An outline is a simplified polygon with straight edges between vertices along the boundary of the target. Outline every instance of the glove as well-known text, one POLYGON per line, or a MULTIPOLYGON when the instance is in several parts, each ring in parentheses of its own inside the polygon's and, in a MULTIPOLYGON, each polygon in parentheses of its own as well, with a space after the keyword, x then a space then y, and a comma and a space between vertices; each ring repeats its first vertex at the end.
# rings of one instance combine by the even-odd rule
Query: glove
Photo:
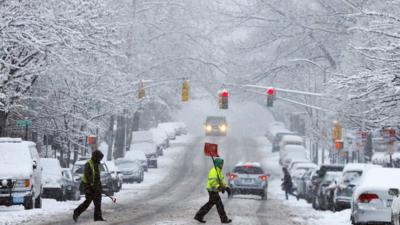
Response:
POLYGON ((225 187, 221 186, 217 189, 221 192, 224 193, 225 193, 225 187))
POLYGON ((232 195, 232 192, 230 188, 228 187, 226 187, 226 191, 228 195, 228 197, 232 195))

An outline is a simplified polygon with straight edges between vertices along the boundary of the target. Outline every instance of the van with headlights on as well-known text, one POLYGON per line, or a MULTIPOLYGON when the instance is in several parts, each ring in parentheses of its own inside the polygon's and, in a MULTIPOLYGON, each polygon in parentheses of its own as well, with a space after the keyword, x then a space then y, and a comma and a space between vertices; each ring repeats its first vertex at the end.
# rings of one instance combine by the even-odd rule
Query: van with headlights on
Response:
POLYGON ((208 136, 225 136, 227 135, 228 125, 225 117, 223 116, 209 116, 206 118, 206 122, 204 123, 205 135, 208 136))

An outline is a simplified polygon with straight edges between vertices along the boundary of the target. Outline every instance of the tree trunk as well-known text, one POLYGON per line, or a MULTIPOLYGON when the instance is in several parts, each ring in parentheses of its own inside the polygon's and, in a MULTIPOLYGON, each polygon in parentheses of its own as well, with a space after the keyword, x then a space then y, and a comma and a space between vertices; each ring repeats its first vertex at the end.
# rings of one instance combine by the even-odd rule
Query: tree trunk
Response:
POLYGON ((0 111, 0 133, 1 137, 7 136, 6 127, 7 123, 8 113, 7 113, 4 111, 0 111))
POLYGON ((120 158, 124 157, 125 153, 125 147, 124 149, 125 141, 125 119, 123 115, 119 115, 117 118, 117 126, 115 142, 114 147, 114 159, 120 158))
POLYGON ((107 157, 107 161, 111 161, 112 159, 112 152, 114 141, 114 117, 112 114, 110 118, 110 123, 106 138, 108 146, 107 157))

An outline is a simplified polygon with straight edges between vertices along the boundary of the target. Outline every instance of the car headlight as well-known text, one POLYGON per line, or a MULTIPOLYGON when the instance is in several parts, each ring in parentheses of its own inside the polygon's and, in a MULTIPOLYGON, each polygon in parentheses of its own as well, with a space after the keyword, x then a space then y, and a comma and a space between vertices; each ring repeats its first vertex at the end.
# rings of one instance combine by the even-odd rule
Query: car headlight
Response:
POLYGON ((227 130, 227 126, 224 124, 223 124, 219 126, 220 130, 223 132, 225 132, 227 130))
POLYGON ((210 125, 206 125, 205 127, 206 131, 210 132, 211 130, 212 132, 212 126, 210 125))

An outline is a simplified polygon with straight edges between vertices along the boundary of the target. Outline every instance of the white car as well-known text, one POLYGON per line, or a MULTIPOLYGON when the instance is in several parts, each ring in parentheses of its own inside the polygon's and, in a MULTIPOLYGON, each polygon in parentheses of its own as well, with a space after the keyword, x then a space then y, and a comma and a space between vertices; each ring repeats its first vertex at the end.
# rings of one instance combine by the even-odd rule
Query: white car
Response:
POLYGON ((23 205, 25 209, 40 208, 42 207, 42 202, 41 198, 42 190, 42 168, 39 156, 37 151, 36 146, 33 142, 23 141, 19 138, 0 138, 0 204, 8 206, 13 205, 23 205))
POLYGON ((171 140, 175 140, 176 138, 176 134, 177 130, 176 130, 175 126, 169 123, 159 123, 157 127, 157 128, 162 129, 167 133, 169 139, 171 140))
POLYGON ((113 186, 114 192, 118 192, 122 189, 123 177, 122 173, 120 172, 118 167, 116 165, 114 161, 104 161, 108 169, 111 176, 113 182, 113 186))
POLYGON ((378 223, 391 223, 392 219, 392 206, 393 196, 389 195, 388 189, 400 187, 400 169, 394 168, 372 168, 364 173, 358 186, 353 193, 351 205, 351 220, 353 224, 378 223))
POLYGON ((303 138, 299 136, 295 135, 284 135, 281 140, 279 144, 280 146, 280 150, 284 149, 286 145, 294 145, 305 146, 303 138))
POLYGON ((145 172, 149 171, 148 170, 148 162, 147 158, 145 154, 142 150, 136 149, 131 149, 131 150, 126 152, 126 154, 124 158, 131 160, 136 160, 140 162, 140 164, 145 172))
POLYGON ((305 161, 309 161, 307 155, 307 153, 304 147, 300 145, 286 145, 280 152, 280 158, 279 160, 280 164, 287 168, 291 162, 291 161, 295 160, 299 161, 300 160, 305 161))
POLYGON ((45 198, 52 198, 58 200, 56 201, 61 201, 65 200, 66 194, 66 182, 62 174, 62 169, 60 165, 59 160, 54 158, 41 158, 41 161, 43 169, 42 180, 43 190, 42 197, 45 198))
POLYGON ((158 146, 163 148, 163 150, 169 147, 169 139, 167 134, 164 129, 153 128, 148 131, 152 132, 153 136, 154 143, 158 146))

